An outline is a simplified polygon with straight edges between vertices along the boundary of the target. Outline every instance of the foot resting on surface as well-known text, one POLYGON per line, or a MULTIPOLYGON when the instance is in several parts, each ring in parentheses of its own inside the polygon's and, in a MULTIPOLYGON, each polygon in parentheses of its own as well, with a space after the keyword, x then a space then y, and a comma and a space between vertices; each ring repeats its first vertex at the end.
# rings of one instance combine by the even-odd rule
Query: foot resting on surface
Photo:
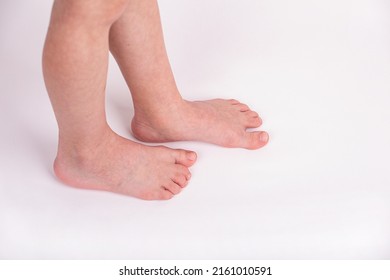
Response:
POLYGON ((80 188, 102 190, 123 194, 147 200, 164 200, 169 199, 180 192, 187 185, 190 178, 191 174, 188 168, 194 164, 196 160, 196 153, 184 150, 176 150, 161 146, 157 147, 150 147, 136 143, 121 137, 113 133, 110 133, 105 139, 101 139, 99 146, 93 148, 89 146, 86 150, 82 151, 73 147, 60 147, 54 166, 55 173, 60 180, 69 185, 80 188))
POLYGON ((151 110, 147 108, 135 108, 135 115, 132 121, 132 130, 135 137, 140 140, 146 142, 153 142, 157 143, 162 142, 189 140, 199 141, 211 143, 225 147, 239 147, 249 149, 257 149, 262 147, 267 144, 269 138, 267 133, 263 131, 248 132, 247 128, 256 128, 260 126, 262 122, 258 114, 250 109, 247 105, 243 104, 236 100, 212 99, 214 100, 189 102, 191 101, 180 100, 168 108, 159 110, 151 110))

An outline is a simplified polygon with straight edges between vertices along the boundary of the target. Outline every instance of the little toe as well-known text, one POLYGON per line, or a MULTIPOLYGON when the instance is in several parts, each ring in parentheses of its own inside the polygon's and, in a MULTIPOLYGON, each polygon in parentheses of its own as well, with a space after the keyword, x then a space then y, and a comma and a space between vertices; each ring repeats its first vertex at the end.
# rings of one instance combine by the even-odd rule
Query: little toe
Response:
POLYGON ((166 189, 162 189, 158 194, 156 200, 168 200, 173 198, 174 196, 174 194, 170 191, 166 189))
POLYGON ((249 149, 258 149, 266 145, 269 139, 269 136, 267 132, 263 131, 257 131, 255 132, 247 132, 243 140, 243 147, 249 149))
POLYGON ((173 155, 175 159, 175 163, 183 165, 187 167, 188 167, 192 166, 195 162, 197 158, 196 152, 184 150, 178 149, 176 150, 174 150, 174 154, 173 155))

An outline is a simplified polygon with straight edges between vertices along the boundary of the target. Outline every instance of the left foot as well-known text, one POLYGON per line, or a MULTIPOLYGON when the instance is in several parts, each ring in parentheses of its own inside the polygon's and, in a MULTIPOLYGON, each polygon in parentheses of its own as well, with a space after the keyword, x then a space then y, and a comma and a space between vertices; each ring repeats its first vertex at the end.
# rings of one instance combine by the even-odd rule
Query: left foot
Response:
POLYGON ((163 110, 135 110, 135 115, 132 121, 132 130, 135 137, 140 140, 146 142, 159 142, 182 141, 191 140, 211 143, 225 147, 237 147, 249 149, 257 149, 262 147, 267 144, 269 136, 266 132, 260 131, 248 132, 247 128, 256 128, 260 126, 262 122, 258 114, 250 109, 247 105, 241 103, 236 100, 212 99, 214 100, 198 101, 193 102, 182 100, 163 110))

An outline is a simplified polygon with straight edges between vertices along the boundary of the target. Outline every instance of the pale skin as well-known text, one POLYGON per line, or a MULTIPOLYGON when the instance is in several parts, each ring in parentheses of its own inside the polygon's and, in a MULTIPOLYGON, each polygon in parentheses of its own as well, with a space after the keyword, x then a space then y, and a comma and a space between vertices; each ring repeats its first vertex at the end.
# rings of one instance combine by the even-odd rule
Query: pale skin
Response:
POLYGON ((196 153, 192 151, 172 149, 162 146, 154 147, 136 143, 120 136, 111 130, 106 121, 105 108, 105 92, 109 50, 113 54, 120 67, 132 95, 135 113, 131 123, 133 134, 138 140, 154 143, 185 140, 194 140, 212 143, 220 146, 253 149, 262 148, 268 141, 268 135, 265 131, 248 132, 247 128, 258 128, 261 124, 261 118, 246 105, 232 99, 228 100, 219 99, 193 102, 187 101, 182 98, 177 88, 165 49, 157 0, 55 0, 43 55, 43 70, 46 85, 59 127, 59 140, 57 156, 54 163, 54 171, 58 178, 67 184, 78 188, 102 190, 123 194, 147 200, 167 200, 178 194, 186 187, 191 176, 189 169, 196 161, 196 153))

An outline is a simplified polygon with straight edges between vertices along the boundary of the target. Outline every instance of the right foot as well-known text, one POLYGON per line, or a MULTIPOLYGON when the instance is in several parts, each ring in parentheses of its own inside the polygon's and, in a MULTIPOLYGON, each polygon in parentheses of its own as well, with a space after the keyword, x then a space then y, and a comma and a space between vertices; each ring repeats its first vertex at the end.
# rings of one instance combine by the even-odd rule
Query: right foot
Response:
POLYGON ((269 136, 266 131, 258 131, 250 132, 246 129, 259 127, 262 123, 258 114, 245 105, 234 99, 230 100, 219 99, 191 102, 180 99, 175 101, 170 102, 171 106, 161 106, 157 111, 146 107, 140 109, 136 112, 131 125, 134 136, 140 140, 146 142, 155 142, 153 143, 176 141, 200 141, 207 142, 226 147, 240 147, 250 149, 258 149, 267 144, 269 136))
POLYGON ((60 180, 69 185, 80 188, 102 190, 123 194, 147 200, 164 200, 169 199, 180 192, 187 184, 191 176, 190 172, 188 168, 193 165, 196 159, 196 153, 184 150, 176 150, 161 146, 153 147, 142 145, 123 138, 111 132, 105 139, 101 139, 99 146, 94 148, 90 148, 85 152, 78 152, 73 148, 65 148, 60 146, 59 152, 54 163, 54 170, 56 175, 60 180))

